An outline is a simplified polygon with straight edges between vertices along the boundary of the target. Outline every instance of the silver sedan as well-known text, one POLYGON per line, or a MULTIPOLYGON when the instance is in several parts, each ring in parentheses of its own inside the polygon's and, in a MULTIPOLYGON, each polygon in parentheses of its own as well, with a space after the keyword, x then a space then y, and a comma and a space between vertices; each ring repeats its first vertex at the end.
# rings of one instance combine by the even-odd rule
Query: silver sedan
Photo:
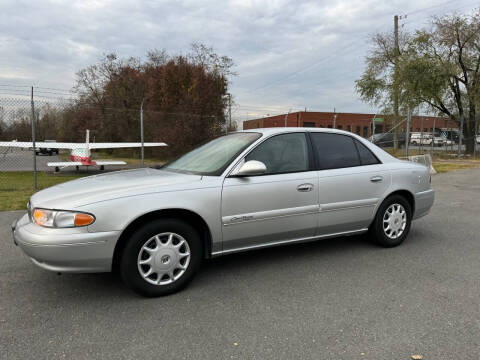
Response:
POLYGON ((34 194, 28 205, 28 213, 12 225, 14 242, 40 267, 57 272, 99 272, 118 271, 127 285, 144 296, 159 296, 177 291, 187 284, 198 270, 203 259, 241 251, 348 235, 367 233, 376 244, 386 247, 398 246, 406 239, 412 222, 428 213, 434 200, 429 169, 419 164, 398 160, 363 138, 348 132, 330 129, 276 128, 238 132, 214 139, 161 168, 148 168, 91 176, 54 186, 34 194))

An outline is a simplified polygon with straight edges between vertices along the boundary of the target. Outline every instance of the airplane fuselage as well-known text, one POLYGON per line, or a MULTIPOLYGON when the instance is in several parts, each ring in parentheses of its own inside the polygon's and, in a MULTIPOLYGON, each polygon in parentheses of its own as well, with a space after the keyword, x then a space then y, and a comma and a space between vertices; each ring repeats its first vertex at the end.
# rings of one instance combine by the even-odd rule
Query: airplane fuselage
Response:
POLYGON ((92 166, 96 165, 96 162, 92 160, 90 156, 84 156, 72 155, 71 153, 70 158, 70 160, 73 162, 81 162, 82 164, 83 165, 88 166, 92 166))

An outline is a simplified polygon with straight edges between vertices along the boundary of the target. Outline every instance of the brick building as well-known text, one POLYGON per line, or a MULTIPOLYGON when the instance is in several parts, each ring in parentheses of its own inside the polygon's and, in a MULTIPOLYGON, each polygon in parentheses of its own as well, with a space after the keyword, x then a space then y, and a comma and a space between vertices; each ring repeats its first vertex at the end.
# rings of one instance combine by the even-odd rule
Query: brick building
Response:
MULTIPOLYGON (((286 122, 286 127, 324 127, 341 129, 353 132, 364 137, 369 137, 372 133, 372 121, 375 114, 349 113, 317 112, 300 111, 292 113, 273 116, 249 120, 243 122, 243 129, 249 129, 273 127, 284 127, 286 122)), ((447 118, 430 116, 412 116, 410 132, 430 132, 434 129, 458 129, 457 123, 447 118)), ((375 133, 380 133, 390 130, 392 121, 390 117, 380 115, 376 115, 375 128, 375 133)), ((398 127, 400 131, 406 131, 406 121, 398 127)))

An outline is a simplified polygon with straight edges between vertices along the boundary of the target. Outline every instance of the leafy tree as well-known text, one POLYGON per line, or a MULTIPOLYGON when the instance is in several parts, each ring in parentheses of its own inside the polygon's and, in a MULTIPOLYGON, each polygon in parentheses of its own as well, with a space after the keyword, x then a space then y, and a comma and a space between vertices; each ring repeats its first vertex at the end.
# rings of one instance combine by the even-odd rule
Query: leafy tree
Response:
POLYGON ((412 36, 404 35, 398 59, 397 73, 393 72, 393 46, 391 38, 376 34, 373 38, 373 49, 367 59, 367 67, 361 78, 356 81, 356 88, 362 99, 374 104, 383 104, 387 109, 391 102, 391 97, 394 81, 398 82, 400 94, 400 103, 403 108, 425 107, 438 114, 446 115, 460 125, 464 121, 463 128, 467 152, 473 152, 475 127, 478 123, 480 85, 480 10, 471 15, 465 16, 456 14, 433 18, 429 29, 418 30, 412 36))
POLYGON ((76 88, 79 98, 70 110, 73 114, 71 120, 76 128, 83 128, 88 125, 98 137, 105 141, 139 141, 139 110, 144 107, 145 140, 162 140, 169 144, 168 149, 161 149, 172 155, 182 152, 220 133, 225 124, 226 96, 233 63, 230 58, 217 55, 212 49, 200 44, 193 44, 190 52, 185 55, 168 55, 165 50, 153 50, 147 53, 146 61, 134 58, 120 59, 114 54, 107 55, 97 64, 88 67, 78 72, 76 88))

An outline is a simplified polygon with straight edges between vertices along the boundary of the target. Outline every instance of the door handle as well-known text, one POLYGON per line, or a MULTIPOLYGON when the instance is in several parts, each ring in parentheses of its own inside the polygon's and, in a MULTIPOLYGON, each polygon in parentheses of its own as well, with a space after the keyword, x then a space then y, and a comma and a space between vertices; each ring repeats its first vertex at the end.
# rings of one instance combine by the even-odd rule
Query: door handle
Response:
POLYGON ((302 192, 308 192, 312 190, 313 188, 313 184, 305 183, 307 184, 302 184, 297 186, 297 191, 302 192))
POLYGON ((381 176, 374 176, 370 178, 370 181, 373 182, 381 182, 383 181, 383 177, 381 176))

